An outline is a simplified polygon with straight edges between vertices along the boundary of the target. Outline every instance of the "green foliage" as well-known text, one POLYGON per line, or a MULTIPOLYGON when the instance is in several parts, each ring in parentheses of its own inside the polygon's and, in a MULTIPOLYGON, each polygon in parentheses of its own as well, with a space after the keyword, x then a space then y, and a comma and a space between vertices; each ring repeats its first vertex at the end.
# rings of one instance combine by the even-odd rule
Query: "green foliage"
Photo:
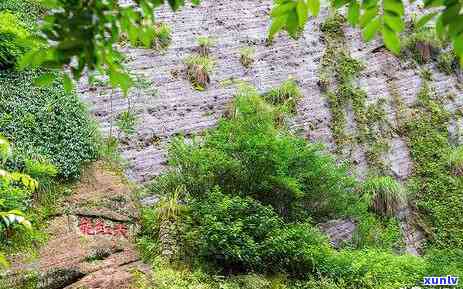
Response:
POLYGON ((28 50, 33 46, 29 43, 28 43, 30 35, 24 26, 15 15, 7 11, 0 11, 0 70, 10 68, 15 66, 19 58, 28 50))
POLYGON ((0 131, 16 144, 16 148, 25 155, 40 155, 51 161, 59 170, 59 176, 66 178, 78 178, 82 166, 97 157, 96 132, 95 125, 88 115, 88 111, 75 94, 68 94, 63 92, 63 86, 56 81, 50 88, 37 88, 33 85, 33 81, 41 72, 27 72, 17 73, 10 71, 0 74, 0 85, 2 96, 0 100, 0 109, 3 113, 0 117, 0 131))
POLYGON ((364 193, 367 199, 371 209, 375 211, 378 215, 383 216, 393 216, 397 213, 399 209, 406 205, 407 199, 406 192, 400 184, 393 178, 388 176, 382 177, 372 177, 365 181, 363 188, 364 193))
POLYGON ((288 224, 272 233, 270 238, 266 240, 263 246, 264 258, 264 263, 267 267, 267 272, 283 272, 293 276, 303 277, 319 273, 329 263, 333 253, 333 250, 328 243, 327 238, 309 224, 288 224))
POLYGON ((414 116, 407 124, 408 139, 412 158, 415 164, 413 177, 410 183, 410 188, 416 199, 416 205, 420 211, 422 217, 429 228, 427 228, 432 237, 431 244, 441 248, 461 248, 463 244, 463 235, 461 230, 463 217, 461 208, 463 204, 463 184, 460 178, 451 175, 449 169, 449 157, 452 153, 448 140, 448 133, 447 128, 450 116, 441 103, 437 100, 432 90, 425 83, 418 96, 418 102, 415 109, 414 116))
MULTIPOLYGON (((112 87, 119 87, 126 93, 133 82, 117 59, 118 54, 115 45, 125 34, 134 47, 139 41, 147 47, 152 43, 155 36, 154 15, 155 9, 165 4, 165 0, 141 0, 129 6, 123 4, 116 0, 89 2, 57 0, 44 2, 50 17, 44 17, 40 27, 46 46, 37 48, 25 55, 21 62, 21 67, 29 66, 34 67, 43 66, 55 68, 69 66, 73 78, 78 80, 86 69, 91 74, 96 71, 104 71, 109 77, 112 87)), ((185 4, 185 0, 169 0, 168 3, 173 10, 177 10, 185 4)), ((192 0, 192 4, 199 5, 199 0, 192 0)), ((70 83, 70 78, 66 73, 65 80, 70 83)))
POLYGON ((0 0, 0 11, 7 11, 15 14, 17 18, 21 19, 21 22, 25 24, 29 31, 35 31, 38 23, 37 19, 46 12, 42 5, 41 0, 0 0))
POLYGON ((321 25, 320 28, 321 32, 329 38, 332 39, 340 39, 344 38, 343 24, 344 25, 345 24, 345 20, 346 20, 342 15, 338 13, 333 13, 335 14, 330 14, 321 25))
POLYGON ((275 88, 264 94, 264 99, 271 104, 279 107, 285 112, 293 114, 297 113, 297 105, 298 101, 302 98, 302 94, 297 84, 294 80, 290 78, 283 83, 279 88, 275 88))
POLYGON ((29 232, 32 228, 32 225, 23 211, 29 209, 30 195, 37 189, 38 185, 37 181, 32 178, 28 175, 20 172, 7 172, 5 166, 6 160, 11 157, 11 149, 8 141, 0 134, 0 157, 2 161, 0 163, 0 267, 6 267, 8 263, 2 252, 6 242, 8 245, 15 233, 24 229, 29 232))
POLYGON ((348 55, 344 52, 341 52, 336 58, 337 63, 335 67, 336 78, 341 82, 347 82, 355 78, 365 67, 360 61, 353 58, 348 55))
POLYGON ((163 50, 167 49, 170 44, 172 40, 171 31, 171 29, 169 25, 165 23, 160 23, 155 26, 155 28, 154 33, 155 33, 153 42, 152 46, 158 50, 163 50))
POLYGON ((200 36, 197 38, 197 42, 199 47, 199 54, 202 56, 208 56, 210 52, 210 48, 215 45, 215 40, 212 38, 208 36, 200 36))
POLYGON ((131 134, 135 133, 135 127, 137 120, 135 115, 129 111, 125 111, 121 113, 120 113, 117 118, 116 125, 121 131, 127 135, 131 135, 131 134))
POLYGON ((457 71, 460 67, 458 60, 454 52, 451 50, 452 51, 443 52, 439 54, 437 61, 437 66, 440 71, 448 75, 449 75, 457 71))
POLYGON ((450 153, 448 157, 448 163, 454 174, 454 175, 461 176, 463 175, 463 146, 458 146, 460 147, 453 148, 450 153))
POLYGON ((194 54, 185 59, 185 63, 187 67, 187 76, 195 88, 199 90, 204 90, 210 82, 210 74, 215 66, 215 62, 209 56, 205 56, 200 54, 194 54))
POLYGON ((403 53, 406 57, 414 59, 417 63, 421 64, 429 62, 437 53, 439 49, 443 48, 443 43, 437 36, 435 31, 429 27, 416 27, 416 24, 411 23, 410 31, 406 35, 403 40, 403 53))
POLYGON ((188 145, 181 141, 176 141, 170 151, 170 165, 182 173, 178 177, 192 195, 201 196, 218 184, 223 193, 249 195, 265 204, 272 205, 279 214, 290 219, 303 219, 310 216, 319 219, 335 216, 341 212, 355 196, 349 193, 355 183, 353 179, 347 175, 347 168, 337 166, 331 157, 322 153, 318 145, 309 144, 303 139, 292 135, 283 129, 279 130, 275 129, 275 111, 251 90, 248 95, 242 93, 235 99, 235 118, 221 121, 217 129, 208 133, 201 142, 188 145))
MULTIPOLYGON (((379 1, 361 2, 354 0, 337 0, 331 1, 331 5, 337 9, 347 7, 347 20, 353 26, 359 25, 362 30, 363 38, 368 41, 374 38, 376 34, 381 34, 386 47, 395 54, 399 54, 401 49, 400 33, 404 31, 405 27, 404 17, 405 13, 403 1, 399 0, 387 0, 379 1)), ((435 24, 433 28, 440 39, 447 39, 451 42, 456 53, 462 62, 463 50, 463 30, 460 25, 462 16, 460 12, 462 4, 461 1, 447 1, 431 0, 424 2, 424 7, 430 10, 430 13, 423 15, 416 23, 417 28, 422 28, 431 20, 436 19, 435 24), (443 9, 436 12, 433 7, 442 7, 443 9)), ((320 8, 320 4, 318 0, 277 0, 271 13, 272 19, 272 24, 268 34, 271 40, 279 30, 286 30, 292 38, 297 38, 299 31, 304 28, 310 14, 316 16, 320 8)))
POLYGON ((247 68, 251 67, 254 62, 255 53, 255 49, 252 47, 244 47, 240 49, 240 63, 246 68, 247 68))
POLYGON ((219 188, 215 188, 203 198, 199 199, 194 199, 191 205, 192 216, 194 227, 190 233, 194 237, 199 255, 209 261, 229 270, 262 270, 262 266, 267 263, 262 261, 262 249, 263 243, 275 229, 281 226, 282 222, 271 207, 262 205, 258 202, 248 197, 231 196, 221 193, 219 188))

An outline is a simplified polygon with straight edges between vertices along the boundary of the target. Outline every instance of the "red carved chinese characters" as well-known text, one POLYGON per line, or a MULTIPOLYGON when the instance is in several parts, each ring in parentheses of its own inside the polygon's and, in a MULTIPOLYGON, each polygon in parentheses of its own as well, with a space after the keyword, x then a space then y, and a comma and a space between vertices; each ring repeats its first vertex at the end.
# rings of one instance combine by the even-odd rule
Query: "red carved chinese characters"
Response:
POLYGON ((116 224, 114 228, 114 235, 117 236, 122 236, 126 238, 127 238, 127 227, 123 224, 116 224))
POLYGON ((86 235, 95 235, 95 232, 93 228, 91 220, 87 218, 81 218, 79 224, 79 228, 82 233, 86 235))
POLYGON ((122 237, 127 238, 128 229, 126 225, 118 223, 113 226, 106 224, 104 220, 98 219, 93 223, 91 219, 87 218, 80 218, 79 223, 79 228, 81 233, 85 235, 108 235, 118 236, 122 237))

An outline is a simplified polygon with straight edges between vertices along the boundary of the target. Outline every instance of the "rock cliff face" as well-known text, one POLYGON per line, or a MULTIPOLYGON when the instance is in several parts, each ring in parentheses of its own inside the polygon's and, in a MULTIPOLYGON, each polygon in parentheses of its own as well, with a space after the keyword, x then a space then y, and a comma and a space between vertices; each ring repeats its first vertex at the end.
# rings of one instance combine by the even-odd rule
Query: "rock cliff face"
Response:
MULTIPOLYGON (((320 26, 328 12, 325 8, 318 18, 310 20, 303 35, 296 41, 283 36, 277 37, 272 45, 266 45, 266 36, 270 21, 269 14, 272 4, 272 0, 248 1, 204 0, 199 7, 186 7, 175 14, 166 7, 158 12, 158 20, 169 24, 173 29, 171 46, 163 53, 145 49, 123 48, 128 55, 127 64, 130 71, 149 81, 145 87, 132 90, 128 100, 118 91, 113 92, 105 85, 92 88, 84 84, 79 88, 83 99, 90 104, 91 110, 99 121, 105 134, 109 134, 111 119, 113 123, 113 136, 118 134, 114 124, 118 115, 127 110, 130 102, 137 118, 136 133, 132 136, 122 138, 122 153, 129 163, 128 176, 136 181, 145 182, 161 172, 165 166, 166 154, 166 145, 171 137, 177 134, 193 134, 214 126, 222 115, 225 107, 233 97, 235 86, 224 84, 231 79, 245 80, 256 86, 262 92, 277 86, 289 77, 296 79, 304 95, 298 106, 298 113, 293 122, 293 127, 310 140, 325 143, 329 149, 333 149, 333 141, 330 129, 330 111, 325 97, 317 85, 320 61, 325 48, 320 26), (195 50, 197 36, 206 35, 216 39, 216 44, 210 51, 217 63, 211 77, 211 85, 204 91, 196 91, 185 77, 183 60, 195 50), (256 49, 256 62, 248 70, 240 64, 239 49, 250 45, 256 49)), ((407 105, 412 104, 421 84, 419 70, 391 55, 383 49, 376 49, 382 44, 377 41, 364 44, 358 31, 350 28, 344 28, 351 55, 367 64, 357 82, 367 92, 369 103, 384 97, 387 101, 386 110, 391 121, 395 118, 395 112, 390 104, 391 86, 407 105)), ((391 141, 391 150, 384 157, 398 177, 406 178, 412 169, 405 141, 395 136, 391 141)), ((433 71, 433 85, 439 94, 455 94, 457 102, 447 105, 450 110, 456 110, 463 100, 461 90, 457 89, 458 78, 433 71)), ((352 155, 360 174, 365 170, 365 164, 363 152, 359 147, 352 155)), ((355 129, 355 125, 351 120, 348 128, 355 129)))
MULTIPOLYGON (((122 154, 128 163, 127 177, 142 183, 159 174, 166 166, 166 147, 172 137, 178 134, 188 135, 198 133, 215 125, 233 96, 236 88, 232 85, 224 85, 232 80, 242 80, 250 82, 262 93, 291 77, 297 81, 304 96, 297 106, 297 114, 291 122, 292 128, 311 141, 326 143, 328 150, 335 150, 334 140, 330 129, 331 121, 330 109, 326 97, 317 84, 319 80, 318 71, 325 48, 324 36, 320 29, 320 25, 328 15, 328 10, 323 8, 320 16, 310 20, 303 35, 297 40, 293 40, 284 35, 277 37, 272 45, 266 45, 266 37, 270 21, 269 15, 272 5, 272 0, 203 0, 199 7, 187 6, 175 14, 166 7, 157 12, 158 20, 169 24, 172 28, 172 45, 163 53, 145 49, 123 48, 129 57, 126 61, 130 71, 150 82, 132 90, 128 98, 104 85, 93 87, 83 84, 79 87, 82 98, 89 103, 92 113, 99 121, 104 133, 120 137, 122 154), (215 39, 216 43, 210 53, 216 62, 209 87, 204 91, 196 91, 186 78, 183 60, 197 48, 196 37, 206 35, 215 39), (128 110, 129 104, 137 119, 135 134, 127 137, 120 134, 115 126, 117 115, 128 110), (256 49, 255 63, 248 69, 240 64, 239 50, 247 45, 256 49)), ((345 42, 351 55, 367 65, 355 82, 367 93, 367 105, 385 98, 385 109, 389 122, 399 121, 403 116, 394 109, 393 96, 401 98, 406 106, 412 105, 421 86, 420 68, 394 56, 382 48, 379 40, 366 43, 362 41, 359 31, 344 26, 345 42)), ((413 167, 405 139, 393 135, 388 141, 391 149, 381 157, 398 179, 404 180, 411 174, 413 167)), ((463 99, 457 75, 448 76, 435 70, 435 64, 427 64, 433 75, 431 84, 439 95, 454 95, 453 101, 447 101, 446 106, 452 112, 461 108, 463 99)), ((364 146, 352 145, 348 156, 355 165, 357 176, 365 176, 367 166, 364 146)), ((347 107, 347 130, 355 131, 356 127, 351 107, 347 107)), ((453 121, 449 131, 456 141, 460 141, 458 132, 463 122, 453 121)), ((408 17, 413 11, 419 13, 415 7, 408 7, 408 17)))

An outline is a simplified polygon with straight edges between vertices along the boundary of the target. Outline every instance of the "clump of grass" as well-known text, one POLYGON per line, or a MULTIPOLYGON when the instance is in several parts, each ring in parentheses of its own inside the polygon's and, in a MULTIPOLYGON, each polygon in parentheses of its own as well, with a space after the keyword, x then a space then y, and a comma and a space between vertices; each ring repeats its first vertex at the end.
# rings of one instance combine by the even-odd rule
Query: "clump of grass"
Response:
POLYGON ((243 66, 247 68, 248 68, 254 63, 255 49, 251 47, 245 47, 240 49, 240 61, 243 66))
POLYGON ((208 36, 200 36, 197 38, 197 42, 199 47, 199 51, 198 51, 200 55, 205 56, 209 55, 210 51, 210 48, 215 45, 215 41, 212 38, 208 36))
POLYGON ((264 95, 264 99, 270 103, 277 106, 281 106, 287 112, 292 114, 296 113, 297 104, 298 100, 303 96, 295 80, 291 79, 286 80, 280 87, 271 90, 264 95))
POLYGON ((193 54, 186 59, 185 63, 187 67, 187 76, 193 85, 197 90, 204 90, 210 82, 210 74, 213 69, 215 64, 213 60, 207 56, 202 55, 198 54, 193 54))
POLYGON ((395 180, 391 177, 387 176, 380 177, 373 177, 366 180, 363 186, 363 191, 369 203, 371 209, 376 213, 381 216, 393 216, 402 206, 406 204, 407 200, 406 192, 404 188, 395 180))
POLYGON ((459 146, 451 150, 451 151, 448 158, 448 163, 451 169, 453 174, 457 176, 463 176, 463 146, 459 146))
POLYGON ((442 72, 448 75, 452 74, 454 72, 458 69, 459 65, 458 60, 453 50, 449 50, 451 51, 444 52, 440 54, 439 55, 437 59, 437 68, 442 72))
POLYGON ((131 134, 135 133, 135 128, 136 122, 137 120, 135 115, 129 111, 124 111, 118 115, 116 124, 119 129, 124 133, 127 135, 131 135, 131 134))
POLYGON ((171 29, 169 25, 165 23, 160 23, 155 26, 154 33, 154 37, 152 46, 157 50, 165 50, 170 44, 172 40, 171 31, 171 29))
POLYGON ((158 226, 159 242, 161 255, 168 260, 172 260, 178 256, 180 250, 177 237, 179 232, 179 218, 186 211, 186 206, 181 203, 181 192, 185 191, 183 187, 179 187, 169 196, 165 196, 156 204, 155 209, 156 225, 158 226))
POLYGON ((420 70, 420 74, 421 78, 427 81, 432 81, 432 72, 429 68, 425 67, 424 67, 420 70))

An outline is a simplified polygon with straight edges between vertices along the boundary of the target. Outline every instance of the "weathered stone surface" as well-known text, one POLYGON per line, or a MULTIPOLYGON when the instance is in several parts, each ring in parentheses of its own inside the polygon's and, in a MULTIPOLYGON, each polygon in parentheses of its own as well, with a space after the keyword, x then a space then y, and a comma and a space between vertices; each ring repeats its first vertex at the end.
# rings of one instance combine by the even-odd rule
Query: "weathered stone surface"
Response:
POLYGON ((131 191, 118 175, 105 169, 101 163, 96 163, 85 171, 80 182, 73 188, 74 194, 63 200, 62 215, 55 217, 50 223, 47 229, 50 238, 46 245, 39 249, 38 259, 31 261, 25 260, 17 260, 12 264, 10 280, 14 281, 14 276, 26 276, 25 272, 34 272, 38 273, 36 282, 40 288, 49 289, 61 288, 114 289, 129 288, 132 281, 132 270, 138 270, 149 274, 149 267, 141 263, 133 243, 137 231, 136 220, 136 210, 131 198, 131 191), (97 231, 97 222, 103 226, 97 231), (83 226, 83 219, 87 222, 88 226, 83 226))
MULTIPOLYGON (((233 97, 234 87, 224 87, 221 82, 230 78, 248 81, 262 91, 278 85, 290 76, 294 77, 301 86, 304 97, 298 105, 298 113, 293 122, 293 127, 310 140, 323 142, 332 150, 333 142, 329 127, 330 115, 326 100, 317 85, 317 70, 324 48, 318 24, 326 17, 327 11, 323 9, 320 17, 310 20, 305 32, 299 40, 288 39, 285 35, 278 37, 271 46, 266 45, 266 36, 270 22, 269 13, 272 4, 272 0, 249 1, 204 0, 199 7, 186 7, 174 14, 166 7, 157 12, 158 20, 169 23, 173 29, 173 43, 164 54, 152 50, 124 48, 128 55, 128 66, 130 71, 141 75, 152 82, 152 86, 145 90, 136 89, 129 95, 138 119, 136 135, 123 139, 121 150, 129 165, 127 176, 144 183, 165 169, 166 147, 171 137, 179 133, 192 134, 214 126, 222 114, 226 105, 233 97), (212 76, 212 83, 205 92, 195 91, 182 74, 184 68, 183 59, 196 49, 196 36, 208 35, 216 39, 217 45, 210 50, 217 63, 212 76), (239 49, 247 45, 253 46, 256 50, 256 61, 250 69, 243 68, 239 60, 239 49)), ((389 98, 388 82, 392 80, 397 84, 397 91, 408 106, 414 101, 421 82, 418 70, 382 49, 379 40, 364 44, 358 31, 347 27, 345 31, 352 55, 368 64, 357 82, 368 92, 368 101, 373 102, 380 98, 389 98)), ((109 134, 110 120, 114 121, 117 115, 128 109, 128 100, 119 92, 113 92, 112 115, 110 111, 110 101, 111 89, 107 87, 90 88, 83 83, 80 90, 83 99, 89 103, 93 113, 101 123, 104 133, 109 134)), ((405 141, 399 139, 393 139, 391 152, 385 157, 399 178, 406 178, 412 170, 405 141)), ((457 87, 457 78, 439 73, 429 64, 434 74, 433 85, 440 94, 454 93, 458 100, 455 104, 461 107, 462 93, 457 87)), ((361 177, 365 169, 365 160, 361 150, 354 155, 361 177)), ((387 108, 392 118, 393 110, 388 102, 387 108)), ((418 9, 410 7, 408 14, 418 9)), ((119 135, 116 127, 112 135, 119 135)))
POLYGON ((339 219, 337 220, 332 220, 318 225, 321 231, 325 233, 329 238, 332 245, 337 248, 343 244, 348 242, 352 240, 353 235, 357 228, 355 221, 351 219, 339 219))

